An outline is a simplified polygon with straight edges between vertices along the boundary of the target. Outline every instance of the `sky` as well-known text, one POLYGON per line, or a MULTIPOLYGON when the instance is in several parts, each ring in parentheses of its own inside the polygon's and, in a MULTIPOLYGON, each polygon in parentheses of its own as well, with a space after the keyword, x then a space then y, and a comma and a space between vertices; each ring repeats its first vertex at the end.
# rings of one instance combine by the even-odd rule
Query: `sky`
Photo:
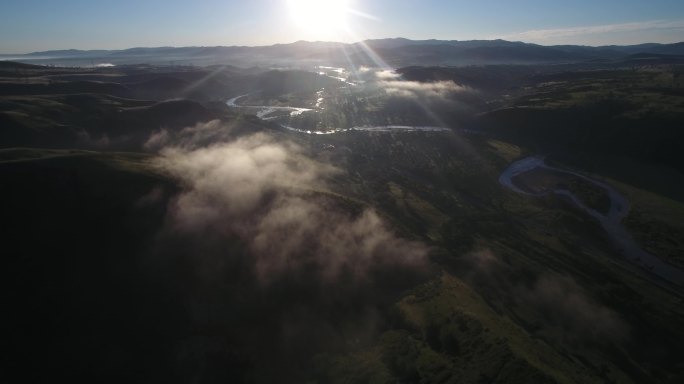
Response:
POLYGON ((684 41, 684 0, 568 0, 560 1, 538 0, 480 0, 476 1, 446 0, 210 0, 199 1, 179 0, 123 0, 111 1, 83 0, 1 0, 0 5, 0 53, 10 54, 59 49, 120 49, 134 47, 178 46, 263 45, 294 42, 298 40, 353 41, 374 38, 401 37, 416 39, 432 39, 465 40, 498 38, 549 45, 560 44, 599 45, 644 43, 649 42, 669 43, 684 41))

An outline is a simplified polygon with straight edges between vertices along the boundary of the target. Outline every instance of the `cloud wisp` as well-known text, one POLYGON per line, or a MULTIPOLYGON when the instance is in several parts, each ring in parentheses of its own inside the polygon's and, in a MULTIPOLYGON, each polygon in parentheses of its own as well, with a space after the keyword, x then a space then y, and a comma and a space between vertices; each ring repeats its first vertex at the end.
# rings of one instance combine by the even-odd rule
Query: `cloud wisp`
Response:
POLYGON ((547 272, 541 273, 526 282, 515 280, 508 265, 489 249, 482 249, 467 255, 464 267, 469 271, 468 278, 470 282, 499 297, 507 297, 516 306, 533 311, 540 326, 537 331, 539 335, 553 339, 568 345, 624 341, 629 338, 630 327, 616 312, 593 298, 574 280, 569 277, 547 272))
POLYGON ((409 81, 401 79, 401 75, 393 71, 385 70, 373 71, 370 78, 376 85, 384 89, 389 96, 403 97, 407 98, 428 99, 448 99, 461 94, 473 91, 469 88, 458 84, 452 81, 443 81, 427 82, 409 81))
MULTIPOLYGON (((178 182, 180 190, 167 204, 165 224, 158 235, 149 257, 156 270, 168 271, 174 288, 182 293, 182 302, 194 327, 219 333, 228 342, 220 348, 236 351, 246 359, 249 372, 260 382, 282 382, 284 378, 297 378, 308 366, 313 355, 325 352, 343 350, 351 340, 370 342, 384 324, 383 309, 395 301, 400 293, 429 276, 428 248, 423 243, 398 237, 375 210, 330 194, 327 180, 340 176, 341 170, 309 158, 300 146, 263 133, 231 136, 232 128, 218 122, 208 122, 174 133, 160 130, 147 141, 151 148, 161 148, 155 166, 178 182)), ((192 338, 177 347, 184 357, 191 351, 212 352, 213 343, 192 338)), ((221 364, 232 361, 229 355, 221 364)))
POLYGON ((427 250, 422 244, 399 238, 392 233, 374 210, 368 208, 356 214, 347 213, 325 194, 325 180, 340 172, 331 166, 315 162, 304 155, 299 147, 291 143, 277 142, 268 135, 257 134, 206 147, 194 148, 195 137, 203 142, 207 132, 220 129, 220 123, 212 122, 190 129, 186 138, 181 138, 178 146, 171 146, 162 150, 157 165, 186 186, 171 206, 171 220, 174 230, 186 233, 216 231, 235 237, 246 244, 257 275, 262 282, 283 274, 316 271, 318 277, 328 282, 345 275, 364 280, 375 271, 390 267, 404 267, 412 269, 425 266, 427 250))
POLYGON ((610 34, 621 33, 651 32, 666 31, 680 31, 684 30, 684 20, 652 20, 651 21, 598 25, 592 26, 582 26, 567 28, 544 29, 532 30, 501 36, 501 38, 508 40, 518 40, 530 42, 547 43, 555 43, 560 41, 569 39, 584 40, 594 38, 600 38, 604 35, 610 34))

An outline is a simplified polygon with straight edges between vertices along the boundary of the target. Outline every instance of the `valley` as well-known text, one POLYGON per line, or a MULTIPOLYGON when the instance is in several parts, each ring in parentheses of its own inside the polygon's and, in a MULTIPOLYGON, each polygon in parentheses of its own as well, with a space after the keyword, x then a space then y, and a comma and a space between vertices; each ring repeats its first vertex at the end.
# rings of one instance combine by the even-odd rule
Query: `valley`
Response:
POLYGON ((56 378, 116 382, 418 382, 679 383, 684 375, 678 352, 684 339, 682 251, 684 200, 679 124, 683 121, 681 62, 628 67, 612 63, 496 65, 454 67, 428 66, 343 68, 333 60, 310 69, 207 66, 122 65, 93 68, 64 68, 0 62, 0 193, 9 254, 4 259, 3 274, 14 332, 8 340, 17 357, 10 370, 33 382, 56 378))

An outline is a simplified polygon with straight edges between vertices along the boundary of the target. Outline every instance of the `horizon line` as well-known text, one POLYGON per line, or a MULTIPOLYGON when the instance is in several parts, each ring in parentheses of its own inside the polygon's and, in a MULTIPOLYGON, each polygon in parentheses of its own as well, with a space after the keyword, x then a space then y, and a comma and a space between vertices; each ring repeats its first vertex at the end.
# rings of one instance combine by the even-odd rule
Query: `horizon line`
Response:
POLYGON ((599 48, 604 47, 624 47, 646 45, 668 45, 684 43, 684 40, 671 43, 666 43, 648 42, 633 44, 615 44, 601 45, 579 44, 543 44, 527 42, 522 40, 508 40, 504 38, 478 39, 466 39, 462 40, 454 39, 440 39, 436 38, 422 39, 415 39, 400 37, 387 37, 385 38, 379 38, 367 39, 353 42, 315 40, 306 40, 302 39, 285 43, 278 43, 258 45, 184 45, 176 46, 170 45, 148 46, 136 46, 125 48, 62 48, 32 51, 23 53, 6 53, 0 52, 1 56, 22 56, 34 54, 61 51, 77 51, 81 52, 102 51, 123 51, 135 49, 153 49, 168 48, 172 49, 193 48, 260 48, 277 46, 282 45, 292 45, 297 43, 354 45, 370 41, 395 40, 405 40, 415 42, 440 41, 447 42, 468 42, 483 41, 481 42, 502 41, 547 47, 566 46, 573 46, 599 48))

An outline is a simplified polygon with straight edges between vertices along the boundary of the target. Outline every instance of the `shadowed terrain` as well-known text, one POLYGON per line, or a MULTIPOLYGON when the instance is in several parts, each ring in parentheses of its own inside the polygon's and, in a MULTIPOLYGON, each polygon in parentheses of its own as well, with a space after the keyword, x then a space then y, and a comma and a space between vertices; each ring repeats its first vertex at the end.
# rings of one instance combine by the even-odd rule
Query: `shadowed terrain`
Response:
MULTIPOLYGON (((545 62, 533 65, 501 65, 358 70, 324 67, 311 70, 137 65, 78 69, 0 62, 0 198, 4 225, 3 289, 9 323, 5 336, 13 356, 2 374, 5 381, 137 382, 448 383, 680 383, 684 375, 678 352, 684 339, 684 282, 669 280, 629 258, 596 218, 579 208, 578 202, 605 216, 612 210, 611 190, 630 203, 622 223, 638 246, 674 268, 681 268, 684 208, 681 126, 683 120, 682 69, 677 56, 638 57, 630 50, 591 62, 549 65, 545 58, 578 55, 569 48, 548 50, 526 45, 523 52, 545 62), (511 188, 500 180, 513 163, 542 154, 547 165, 514 175, 511 188)), ((429 52, 457 50, 481 57, 508 57, 515 43, 488 42, 502 51, 435 42, 429 52)), ((389 40, 370 43, 415 57, 427 46, 389 40)))

